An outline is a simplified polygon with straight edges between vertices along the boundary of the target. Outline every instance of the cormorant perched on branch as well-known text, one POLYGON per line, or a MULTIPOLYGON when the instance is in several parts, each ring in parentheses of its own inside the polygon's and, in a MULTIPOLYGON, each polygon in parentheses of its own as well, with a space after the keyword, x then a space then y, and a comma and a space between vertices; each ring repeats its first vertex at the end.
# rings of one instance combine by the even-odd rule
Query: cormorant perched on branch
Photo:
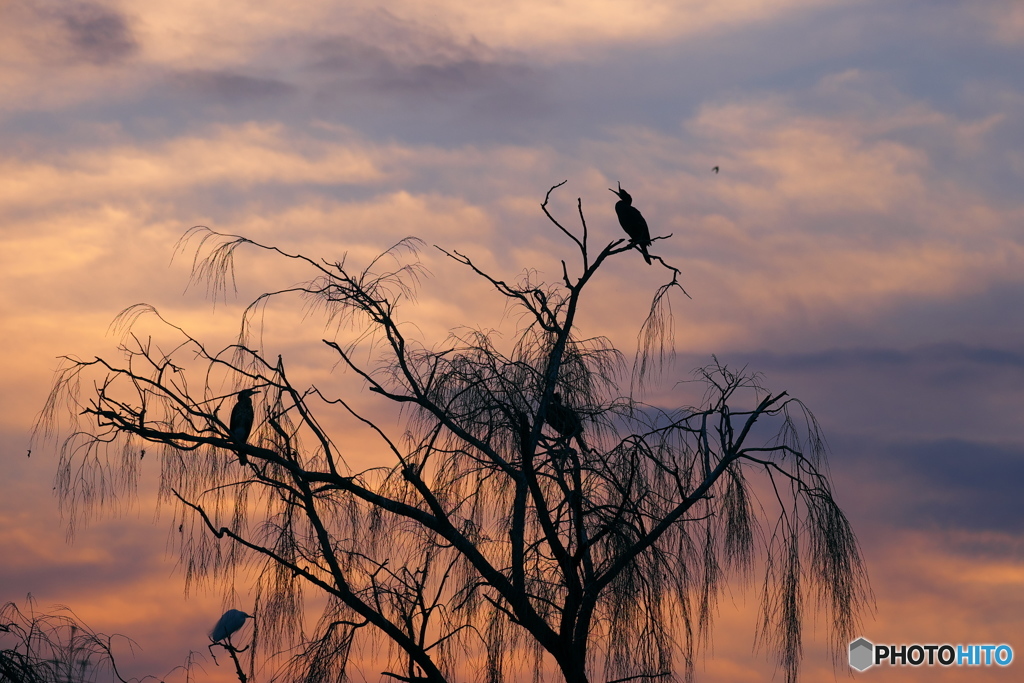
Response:
MULTIPOLYGON (((572 452, 571 443, 574 437, 582 453, 586 454, 589 450, 583 438, 583 428, 581 418, 575 409, 562 403, 561 396, 558 392, 554 392, 547 409, 544 419, 559 435, 564 441, 565 446, 552 453, 558 462, 562 461, 568 453, 572 452)), ((577 466, 579 461, 575 461, 577 466)))
POLYGON ((622 188, 620 182, 618 191, 608 188, 620 198, 614 206, 621 226, 633 242, 639 249, 648 265, 653 264, 646 248, 651 244, 649 228, 645 220, 637 208, 632 206, 632 196, 622 188))
MULTIPOLYGON (((229 429, 232 439, 240 445, 245 445, 253 427, 254 419, 254 409, 251 396, 260 391, 249 389, 244 389, 237 394, 237 401, 232 410, 229 423, 229 429)), ((243 465, 247 465, 247 457, 239 450, 239 459, 243 465)))
POLYGON ((558 434, 570 440, 574 437, 580 437, 582 433, 582 423, 578 414, 574 409, 562 403, 560 394, 556 392, 552 396, 551 401, 547 408, 545 420, 558 434))

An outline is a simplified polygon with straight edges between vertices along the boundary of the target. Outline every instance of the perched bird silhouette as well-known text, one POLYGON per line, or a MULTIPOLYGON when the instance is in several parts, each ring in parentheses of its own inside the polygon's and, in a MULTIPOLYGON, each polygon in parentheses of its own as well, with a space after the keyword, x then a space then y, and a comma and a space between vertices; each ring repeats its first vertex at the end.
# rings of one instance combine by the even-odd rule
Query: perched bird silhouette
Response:
POLYGON ((546 413, 545 420, 560 436, 571 438, 582 432, 582 424, 579 416, 574 409, 562 403, 560 393, 555 392, 552 397, 546 413))
POLYGON ((608 188, 620 198, 615 204, 615 208, 620 225, 630 238, 633 243, 638 247, 648 265, 653 264, 646 248, 651 244, 649 228, 640 211, 632 205, 632 197, 627 191, 621 188, 620 182, 618 191, 608 188))
MULTIPOLYGON (((588 452, 588 448, 584 442, 582 421, 577 411, 561 402, 561 394, 555 391, 547 408, 544 420, 565 440, 566 449, 568 448, 574 438, 583 453, 588 452)), ((566 454, 565 448, 559 453, 555 453, 556 459, 560 462, 566 454)))
POLYGON ((580 442, 582 435, 582 422, 578 413, 572 408, 562 403, 560 392, 555 392, 552 397, 545 416, 545 421, 561 436, 569 440, 575 437, 580 442))
MULTIPOLYGON (((232 410, 229 423, 230 435, 235 442, 241 445, 245 445, 253 427, 254 419, 254 409, 251 396, 260 392, 252 389, 244 389, 237 394, 237 401, 232 410)), ((243 465, 248 465, 247 459, 244 453, 239 452, 239 458, 243 465)))
POLYGON ((241 628, 247 618, 254 618, 250 615, 237 609, 230 609, 223 614, 214 627, 209 636, 213 643, 218 643, 230 638, 230 636, 241 628))

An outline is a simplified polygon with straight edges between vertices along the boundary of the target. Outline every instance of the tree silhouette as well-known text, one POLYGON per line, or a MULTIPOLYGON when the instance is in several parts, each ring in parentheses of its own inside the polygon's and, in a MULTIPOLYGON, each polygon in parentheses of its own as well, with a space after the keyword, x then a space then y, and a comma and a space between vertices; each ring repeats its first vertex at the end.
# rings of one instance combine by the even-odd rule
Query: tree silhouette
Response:
POLYGON ((31 595, 27 599, 24 613, 13 601, 0 606, 0 681, 7 683, 97 683, 101 681, 111 681, 115 683, 135 683, 137 679, 124 679, 118 669, 112 652, 115 639, 122 641, 133 652, 136 644, 125 636, 110 636, 93 630, 81 622, 68 607, 59 607, 48 613, 38 613, 31 595))
POLYGON ((80 517, 108 506, 135 487, 143 448, 160 445, 160 493, 174 508, 186 581, 235 580, 242 569, 256 568, 253 651, 285 659, 275 674, 285 680, 337 681, 349 666, 374 667, 396 681, 441 683, 474 676, 496 683, 528 670, 574 683, 693 677, 695 656, 708 641, 717 597, 727 577, 749 578, 756 566, 764 566, 760 639, 775 652, 788 682, 797 678, 807 597, 827 612, 835 655, 843 652, 870 594, 856 539, 832 494, 825 463, 825 443, 813 415, 797 399, 765 389, 759 377, 714 362, 695 374, 706 390, 699 405, 670 409, 634 399, 672 339, 666 296, 679 286, 679 270, 659 259, 672 278, 655 292, 631 380, 623 355, 604 338, 582 336, 576 322, 590 284, 608 261, 634 249, 622 238, 593 253, 580 201, 578 231, 565 228, 548 210, 549 189, 542 210, 575 251, 556 282, 541 282, 532 270, 512 284, 487 273, 461 252, 443 252, 489 284, 497 296, 523 315, 510 343, 490 332, 462 327, 434 346, 407 335, 398 306, 412 299, 424 271, 416 257, 422 242, 406 238, 360 269, 197 227, 182 239, 200 238, 192 274, 218 292, 232 284, 235 253, 242 248, 260 249, 312 271, 304 284, 260 295, 245 311, 239 342, 215 352, 144 304, 121 313, 123 361, 68 359, 57 376, 37 430, 40 435, 62 434, 57 483, 72 528, 80 517), (295 296, 329 323, 321 348, 366 390, 343 394, 300 380, 257 342, 275 301, 294 309, 295 296), (377 467, 356 470, 345 456, 355 425, 372 435, 384 452, 377 467), (226 414, 242 389, 259 390, 249 440, 233 438, 226 414), (310 590, 327 601, 312 633, 302 627, 304 596, 310 590), (384 644, 385 659, 353 658, 359 642, 384 644), (143 317, 155 321, 168 346, 138 332, 143 317), (393 430, 381 406, 396 407, 403 423, 393 430), (561 429, 559 415, 578 420, 581 427, 561 429))

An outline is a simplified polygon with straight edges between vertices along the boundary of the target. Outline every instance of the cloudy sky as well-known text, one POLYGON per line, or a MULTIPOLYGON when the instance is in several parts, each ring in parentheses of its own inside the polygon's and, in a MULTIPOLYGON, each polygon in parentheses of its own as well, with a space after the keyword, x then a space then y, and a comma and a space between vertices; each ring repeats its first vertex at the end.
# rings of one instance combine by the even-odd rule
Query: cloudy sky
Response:
MULTIPOLYGON (((838 496, 862 542, 878 605, 861 630, 874 643, 1010 643, 1024 659, 1024 433, 1024 79, 1024 5, 1014 0, 598 0, 467 2, 456 0, 258 2, 0 1, 0 383, 0 602, 34 595, 41 607, 66 603, 96 629, 131 635, 141 647, 128 671, 162 675, 203 642, 223 604, 221 593, 195 589, 185 600, 183 578, 166 550, 171 517, 157 514, 144 491, 137 506, 83 528, 70 545, 53 496, 54 449, 40 446, 26 459, 30 431, 61 355, 117 357, 109 323, 125 306, 146 301, 213 345, 230 343, 245 298, 292 281, 258 258, 239 268, 239 296, 213 308, 201 288, 187 290, 191 253, 172 259, 175 243, 190 226, 203 225, 318 256, 365 260, 408 234, 466 254, 504 278, 529 268, 556 279, 570 245, 546 224, 539 205, 550 185, 568 180, 554 195, 553 210, 572 225, 579 197, 595 240, 620 238, 608 188, 621 180, 659 236, 655 251, 679 267, 692 300, 674 299, 679 379, 711 358, 761 371, 768 386, 803 398, 826 429, 838 496)), ((501 325, 502 304, 430 248, 423 257, 432 274, 412 315, 429 342, 456 325, 501 325)), ((583 327, 630 350, 646 302, 663 277, 637 257, 612 264, 595 287, 583 327)), ((699 681, 764 681, 775 670, 763 653, 753 652, 753 593, 738 585, 722 606, 713 651, 698 669, 699 681)), ((870 670, 859 677, 881 681, 1017 681, 1023 659, 1008 670, 870 670)), ((808 630, 807 680, 832 680, 820 624, 808 630)), ((226 672, 206 663, 210 680, 226 672)))

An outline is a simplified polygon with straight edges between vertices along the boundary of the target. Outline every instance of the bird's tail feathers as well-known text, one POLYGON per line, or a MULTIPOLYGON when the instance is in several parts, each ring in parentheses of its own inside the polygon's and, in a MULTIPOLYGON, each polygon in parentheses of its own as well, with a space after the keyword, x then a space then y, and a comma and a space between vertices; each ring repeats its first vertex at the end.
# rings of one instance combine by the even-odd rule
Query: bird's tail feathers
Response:
POLYGON ((647 249, 647 246, 643 244, 639 244, 637 245, 643 256, 645 260, 648 265, 652 265, 652 261, 647 249))

